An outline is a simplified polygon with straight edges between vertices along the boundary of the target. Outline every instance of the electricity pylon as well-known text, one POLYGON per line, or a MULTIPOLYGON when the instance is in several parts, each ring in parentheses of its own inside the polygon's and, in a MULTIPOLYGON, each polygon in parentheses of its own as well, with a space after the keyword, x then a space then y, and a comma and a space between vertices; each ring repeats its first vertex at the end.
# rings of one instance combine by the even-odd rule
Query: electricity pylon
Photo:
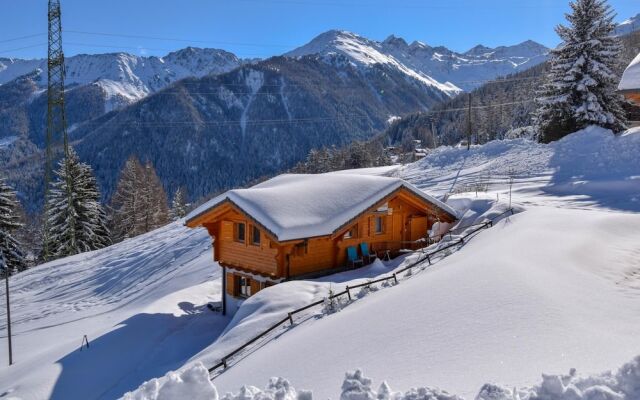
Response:
POLYGON ((48 100, 47 115, 46 140, 45 183, 44 191, 45 195, 45 210, 44 227, 45 234, 43 252, 43 256, 47 261, 51 251, 48 247, 46 233, 47 229, 46 204, 47 195, 49 191, 52 178, 53 162, 62 141, 65 157, 68 152, 68 144, 64 100, 64 84, 65 70, 64 55, 62 47, 62 39, 61 16, 60 0, 48 0, 48 60, 47 64, 48 76, 48 89, 47 96, 48 100))

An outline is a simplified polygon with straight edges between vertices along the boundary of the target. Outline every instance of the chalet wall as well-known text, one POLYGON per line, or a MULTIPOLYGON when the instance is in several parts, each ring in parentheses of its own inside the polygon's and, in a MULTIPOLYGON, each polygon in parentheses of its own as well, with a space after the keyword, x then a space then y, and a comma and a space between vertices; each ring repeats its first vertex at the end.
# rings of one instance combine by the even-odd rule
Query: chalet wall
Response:
POLYGON ((335 268, 334 251, 335 245, 333 239, 326 237, 307 240, 294 247, 289 257, 289 269, 290 276, 295 276, 307 274, 321 270, 335 268))
POLYGON ((260 273, 268 275, 275 275, 278 273, 277 256, 277 248, 271 246, 271 241, 263 231, 261 231, 261 238, 259 246, 250 244, 250 233, 253 225, 249 220, 234 212, 229 212, 223 218, 221 222, 217 243, 215 247, 218 253, 215 257, 217 261, 229 266, 237 267, 251 270, 260 273), (243 243, 236 241, 234 237, 234 223, 245 223, 245 239, 243 243))

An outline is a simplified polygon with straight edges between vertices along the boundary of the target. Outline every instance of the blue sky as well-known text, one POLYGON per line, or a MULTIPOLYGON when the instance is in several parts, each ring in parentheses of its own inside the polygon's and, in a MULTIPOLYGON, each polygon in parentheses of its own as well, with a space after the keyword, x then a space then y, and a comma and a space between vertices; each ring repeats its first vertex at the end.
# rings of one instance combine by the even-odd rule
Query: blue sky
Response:
MULTIPOLYGON (((558 40, 553 30, 554 26, 564 21, 564 14, 569 9, 567 0, 259 0, 61 0, 63 9, 64 50, 66 55, 123 51, 138 54, 159 55, 188 46, 224 48, 242 57, 263 57, 279 54, 307 42, 318 34, 330 29, 346 29, 380 41, 392 33, 409 41, 419 40, 431 45, 443 45, 460 52, 479 44, 490 46, 515 44, 530 39, 549 46, 557 45, 558 40), (156 40, 147 37, 174 39, 182 40, 156 40), (129 35, 133 37, 117 37, 109 34, 129 35)), ((0 57, 10 56, 27 58, 46 57, 46 0, 1 0, 0 5, 0 57)), ((618 15, 617 22, 640 12, 640 0, 609 0, 618 15)))

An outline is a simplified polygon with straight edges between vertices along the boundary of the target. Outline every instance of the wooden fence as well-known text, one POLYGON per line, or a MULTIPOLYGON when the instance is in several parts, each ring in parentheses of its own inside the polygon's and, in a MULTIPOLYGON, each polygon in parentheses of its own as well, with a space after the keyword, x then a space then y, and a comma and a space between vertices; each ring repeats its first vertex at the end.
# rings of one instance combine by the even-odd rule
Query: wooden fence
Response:
MULTIPOLYGON (((421 253, 420 257, 415 261, 390 275, 352 286, 347 285, 344 291, 328 296, 329 299, 336 299, 346 295, 349 301, 352 301, 351 291, 357 289, 370 286, 379 283, 393 280, 396 285, 398 282, 398 275, 409 270, 426 261, 431 265, 434 256, 451 248, 465 243, 465 240, 481 230, 493 226, 494 221, 508 213, 513 216, 514 212, 512 208, 491 219, 485 222, 456 228, 441 237, 449 236, 452 242, 445 246, 431 252, 424 252, 424 249, 414 251, 414 253, 421 253), (476 228, 453 241, 452 231, 463 231, 475 226, 476 228)), ((227 354, 215 365, 208 369, 210 374, 215 374, 220 368, 227 369, 229 360, 233 358, 253 344, 260 340, 279 327, 288 324, 293 325, 295 315, 317 306, 324 304, 325 299, 322 299, 290 312, 283 318, 242 345, 227 354)), ((217 375, 211 377, 212 381, 217 375)))

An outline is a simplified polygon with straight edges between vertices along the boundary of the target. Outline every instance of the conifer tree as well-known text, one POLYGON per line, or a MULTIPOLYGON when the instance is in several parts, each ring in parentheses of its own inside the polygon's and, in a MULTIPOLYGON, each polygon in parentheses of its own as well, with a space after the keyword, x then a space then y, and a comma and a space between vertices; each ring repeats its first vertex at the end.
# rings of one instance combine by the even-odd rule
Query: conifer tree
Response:
POLYGON ((170 221, 166 193, 152 164, 148 162, 143 166, 135 156, 131 156, 124 165, 112 201, 114 237, 118 240, 129 238, 148 232, 164 225, 170 221))
POLYGON ((596 125, 616 131, 624 129, 626 124, 620 96, 616 93, 617 77, 615 72, 621 47, 617 39, 613 35, 615 25, 613 21, 614 15, 606 0, 576 0, 570 4, 572 12, 566 16, 570 26, 559 25, 556 30, 562 41, 559 47, 551 51, 550 58, 551 67, 545 84, 538 98, 538 109, 536 115, 536 122, 543 142, 549 142, 590 125, 596 125))
POLYGON ((109 231, 106 225, 106 216, 99 199, 99 193, 96 181, 90 166, 81 162, 73 149, 68 147, 65 157, 58 163, 58 168, 55 172, 55 179, 52 183, 46 201, 47 232, 45 236, 50 258, 58 258, 102 248, 110 244, 109 231))
POLYGON ((188 205, 187 202, 186 189, 182 187, 179 187, 174 194, 172 201, 171 212, 171 219, 174 221, 184 217, 187 213, 187 209, 188 205))
POLYGON ((141 228, 141 223, 143 211, 143 206, 141 196, 141 190, 143 186, 144 173, 143 168, 138 159, 134 156, 130 156, 122 169, 115 193, 112 198, 111 207, 113 211, 113 215, 112 219, 113 223, 112 230, 114 233, 114 240, 118 241, 144 233, 141 228))
POLYGON ((165 191, 152 163, 149 160, 144 167, 144 174, 142 196, 144 206, 143 225, 144 233, 158 228, 166 224, 170 221, 169 214, 169 208, 167 202, 167 196, 165 191))
POLYGON ((4 257, 4 259, 7 264, 7 270, 0 271, 0 274, 8 273, 12 273, 16 271, 22 271, 27 268, 27 264, 21 244, 13 234, 23 225, 19 221, 18 210, 19 204, 16 197, 15 191, 0 177, 0 251, 4 257))

